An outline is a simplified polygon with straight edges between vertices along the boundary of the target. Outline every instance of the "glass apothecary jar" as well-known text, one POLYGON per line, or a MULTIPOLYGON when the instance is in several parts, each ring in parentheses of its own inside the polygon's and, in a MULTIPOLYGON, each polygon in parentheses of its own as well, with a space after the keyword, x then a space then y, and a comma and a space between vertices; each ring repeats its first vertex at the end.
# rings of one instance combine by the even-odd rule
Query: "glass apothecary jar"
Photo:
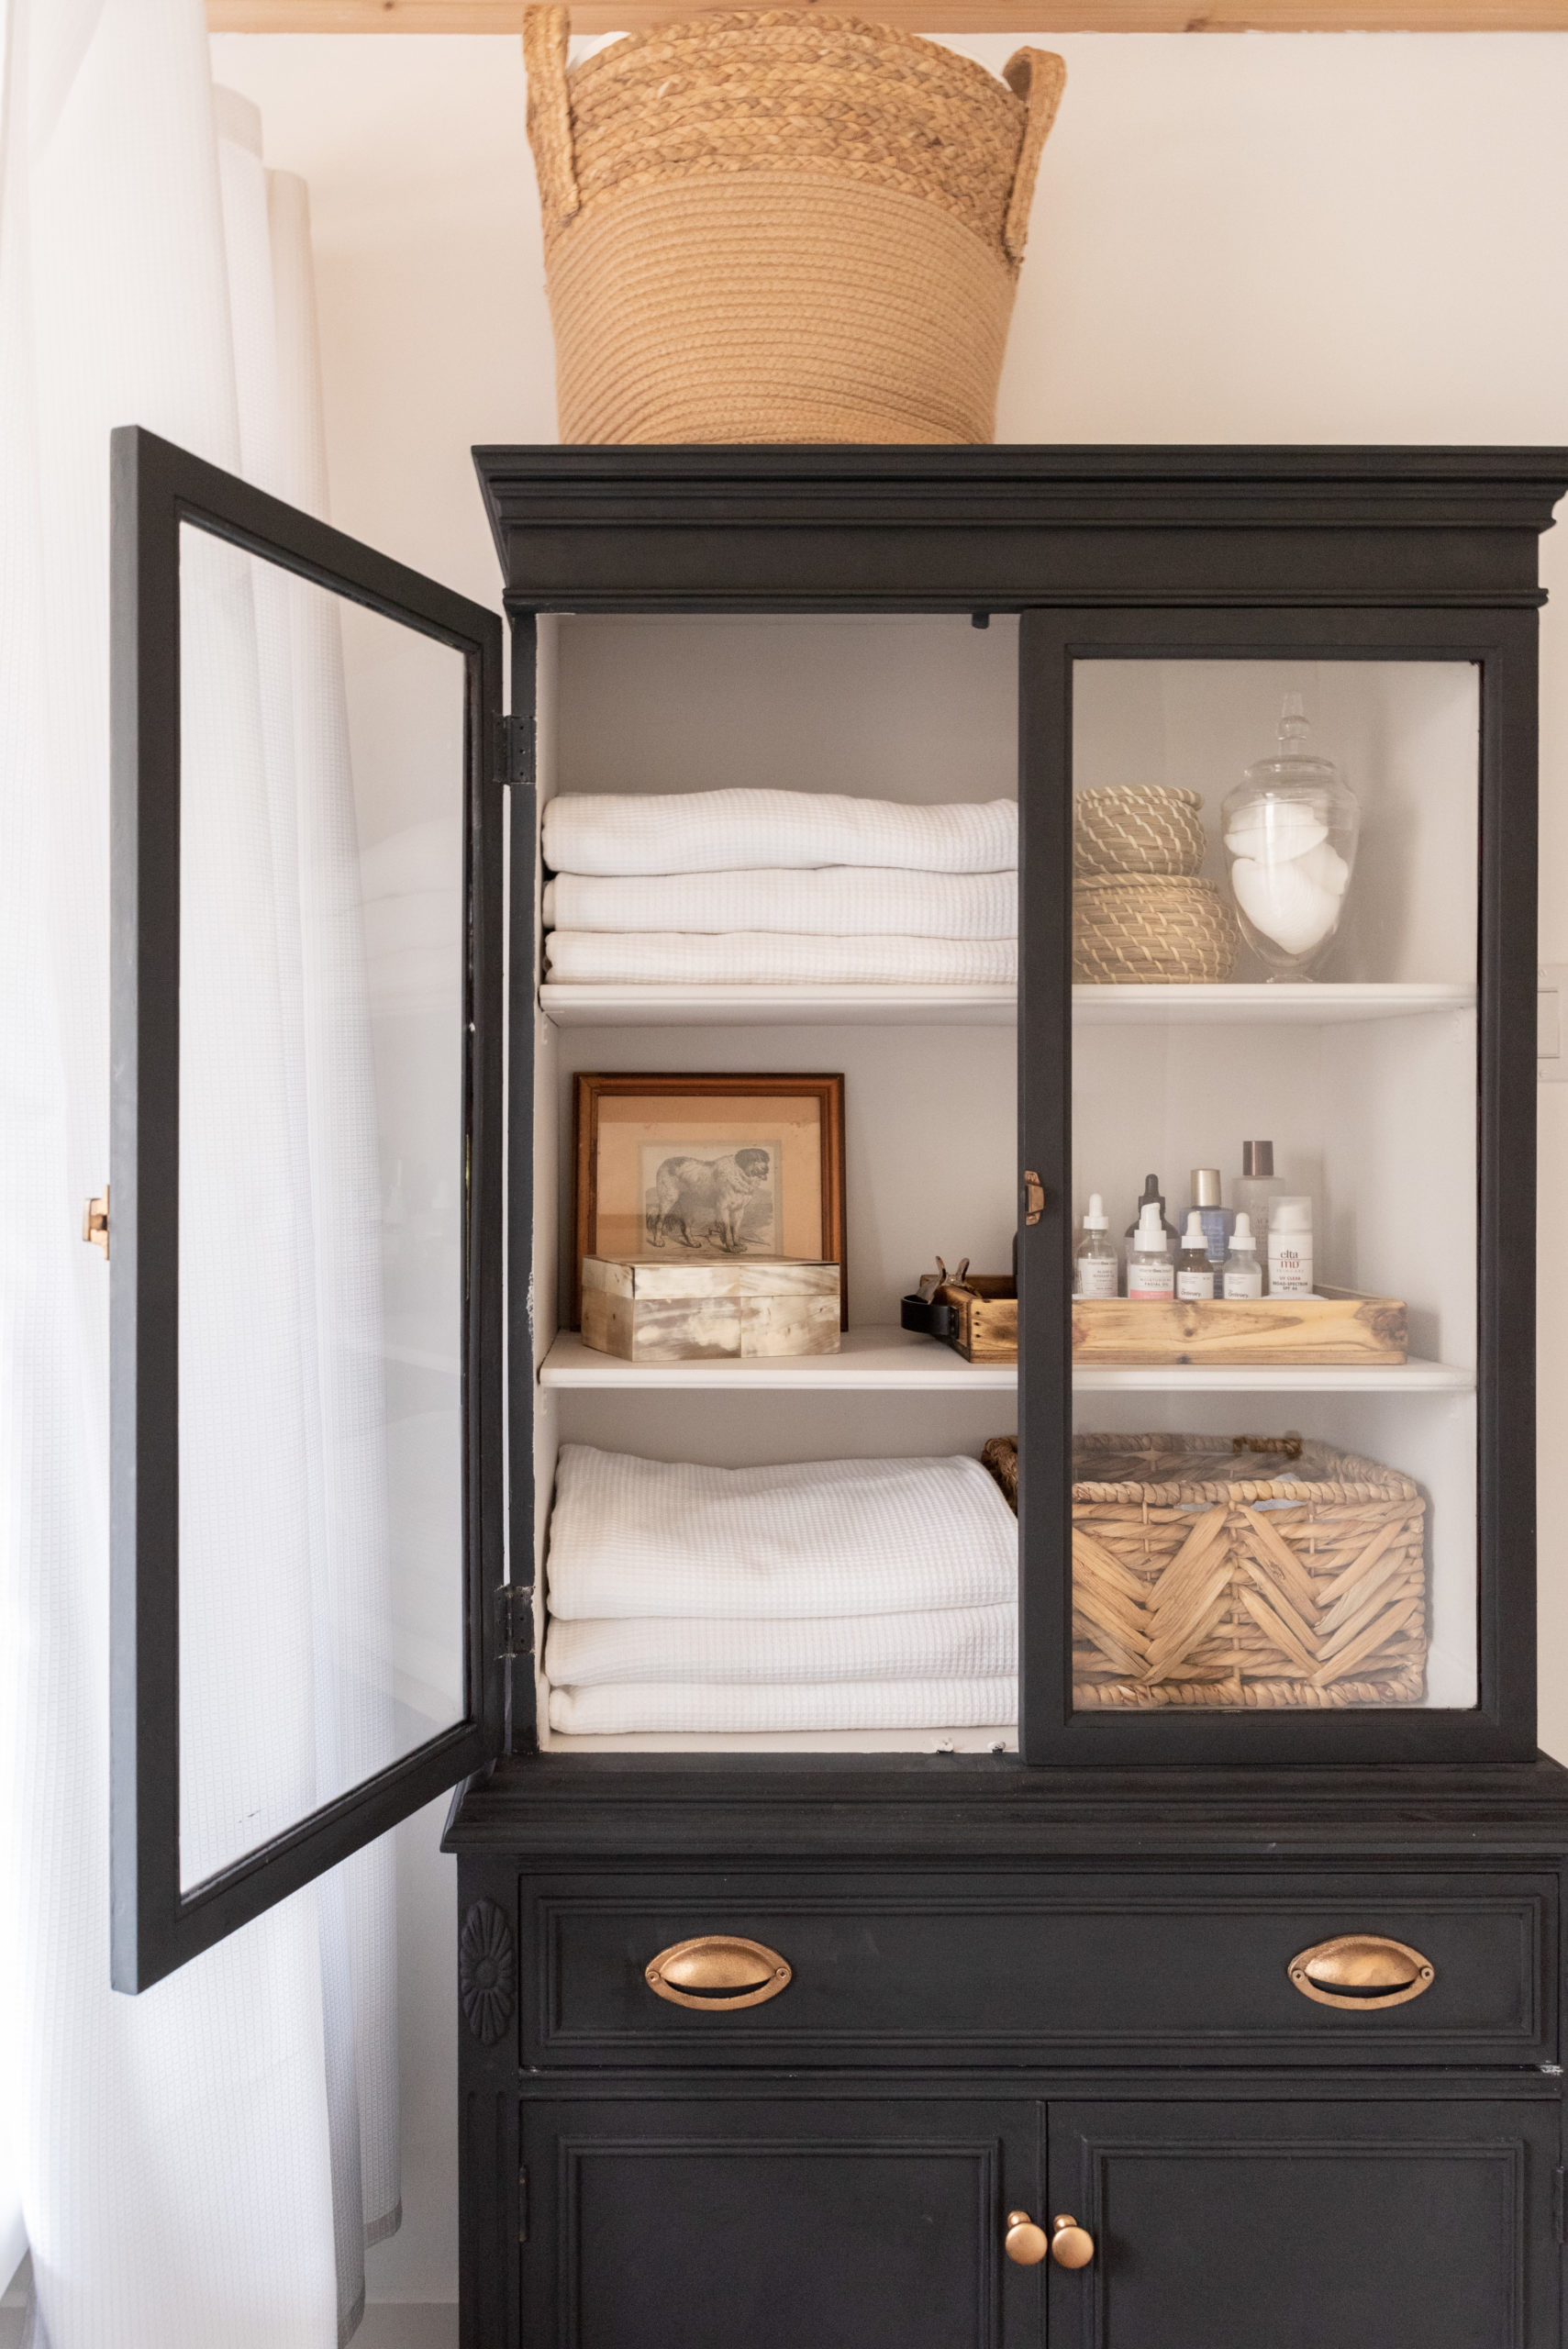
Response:
POLYGON ((1353 874, 1361 814, 1355 795, 1333 763, 1318 755, 1307 743, 1310 730, 1298 693, 1284 696, 1276 753, 1248 766, 1242 783, 1223 802, 1223 834, 1238 919, 1246 940, 1277 980, 1309 977, 1337 932, 1353 874))

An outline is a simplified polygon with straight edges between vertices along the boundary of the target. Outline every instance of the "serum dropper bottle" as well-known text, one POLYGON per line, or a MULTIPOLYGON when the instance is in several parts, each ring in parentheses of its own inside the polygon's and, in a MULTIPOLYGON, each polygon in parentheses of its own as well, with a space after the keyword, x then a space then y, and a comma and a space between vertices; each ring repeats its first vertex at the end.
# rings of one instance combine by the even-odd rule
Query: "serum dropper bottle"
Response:
POLYGON ((1156 1208, 1167 1247, 1173 1252, 1179 1244, 1177 1230, 1165 1218, 1165 1199, 1156 1174, 1150 1174, 1146 1178, 1144 1188, 1136 1208, 1133 1220, 1127 1228, 1125 1237, 1127 1244, 1130 1285, 1130 1269, 1132 1256, 1139 1244, 1137 1237, 1144 1211, 1152 1204, 1156 1208))
POLYGON ((1195 1206, 1189 1213, 1176 1267, 1175 1296, 1179 1301, 1212 1300, 1215 1294, 1215 1274, 1209 1252, 1209 1239, 1205 1228, 1202 1210, 1195 1206))
POLYGON ((1262 1269, 1259 1260, 1257 1246, 1247 1212, 1238 1211, 1230 1241, 1230 1251, 1221 1270, 1222 1295, 1225 1299, 1243 1301, 1261 1298, 1262 1295, 1262 1269))
POLYGON ((1108 1221, 1100 1194, 1091 1194, 1083 1221, 1083 1237, 1076 1252, 1075 1294, 1082 1298, 1113 1298, 1118 1294, 1119 1257, 1108 1236, 1108 1221))
POLYGON ((1174 1269, 1158 1199, 1142 1204, 1129 1261, 1129 1299, 1135 1301, 1169 1301, 1174 1290, 1174 1269))

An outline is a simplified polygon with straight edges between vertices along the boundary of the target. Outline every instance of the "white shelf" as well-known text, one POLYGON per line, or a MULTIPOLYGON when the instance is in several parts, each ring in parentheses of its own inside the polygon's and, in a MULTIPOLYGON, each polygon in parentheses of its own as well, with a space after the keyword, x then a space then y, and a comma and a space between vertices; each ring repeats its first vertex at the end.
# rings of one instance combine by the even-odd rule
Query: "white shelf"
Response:
POLYGON ((1017 1386, 1015 1364, 970 1364, 944 1343, 890 1326, 843 1331, 838 1354, 731 1361, 715 1360, 657 1365, 637 1365, 586 1347, 577 1333, 562 1332, 551 1346, 539 1374, 541 1386, 559 1388, 653 1387, 688 1389, 1011 1390, 1017 1386))
MULTIPOLYGON (((558 1335, 539 1372, 540 1386, 558 1389, 654 1388, 667 1389, 1010 1391, 1017 1387, 1016 1364, 970 1364, 945 1344, 896 1328, 871 1327, 843 1332, 837 1355, 637 1365, 588 1348, 575 1332, 558 1335)), ((1073 1372, 1074 1391, 1467 1393, 1474 1388, 1473 1371, 1423 1360, 1400 1365, 1289 1367, 1094 1367, 1073 1372)))
MULTIPOLYGON (((1009 986, 631 986, 545 983, 539 990, 539 1006, 547 1019, 559 1028, 817 1025, 1006 1026, 1017 1020, 1017 992, 1009 986)), ((1285 982, 1275 985, 1138 985, 1073 987, 1073 1008, 1077 1024, 1220 1024, 1260 1020, 1319 1025, 1467 1009, 1477 1000, 1474 985, 1451 984, 1285 982)))
POLYGON ((1076 1025, 1253 1023, 1262 1020, 1316 1026, 1471 1008, 1476 1002, 1474 985, 1444 984, 1282 982, 1277 984, 1074 985, 1072 993, 1076 1025))
POLYGON ((544 983, 539 990, 539 1008, 557 1027, 850 1025, 1007 1026, 1017 1019, 1016 990, 1007 985, 961 987, 870 985, 850 986, 635 986, 544 983))

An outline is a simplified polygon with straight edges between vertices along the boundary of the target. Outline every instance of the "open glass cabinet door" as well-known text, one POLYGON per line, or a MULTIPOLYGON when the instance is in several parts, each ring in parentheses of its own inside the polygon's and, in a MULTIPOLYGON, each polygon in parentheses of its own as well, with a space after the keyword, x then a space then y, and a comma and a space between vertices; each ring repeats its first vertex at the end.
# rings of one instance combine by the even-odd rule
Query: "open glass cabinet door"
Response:
POLYGON ((502 787, 496 769, 502 636, 495 615, 143 430, 121 429, 113 445, 112 1141, 110 1144, 113 1982, 142 1990, 395 1823, 499 1750, 502 1693, 490 1628, 501 1574, 502 787))

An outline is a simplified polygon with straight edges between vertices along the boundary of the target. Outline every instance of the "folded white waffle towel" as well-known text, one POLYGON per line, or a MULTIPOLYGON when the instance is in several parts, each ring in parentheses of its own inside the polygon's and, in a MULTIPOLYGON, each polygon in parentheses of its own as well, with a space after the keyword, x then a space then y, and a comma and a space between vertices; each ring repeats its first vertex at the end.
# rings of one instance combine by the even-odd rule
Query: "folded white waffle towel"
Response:
POLYGON ((958 986, 1017 984, 1018 954, 1016 939, 989 940, 873 936, 825 937, 742 931, 707 935, 670 932, 616 933, 555 930, 546 934, 547 978, 552 984, 739 985, 927 985, 958 986))
POLYGON ((980 1726, 1010 1727, 1018 1714, 1017 1681, 1009 1677, 772 1687, 678 1684, 624 1684, 584 1689, 551 1688, 549 1708, 550 1726, 560 1734, 608 1735, 642 1731, 728 1734, 753 1731, 816 1731, 862 1729, 958 1729, 980 1726))
POLYGON ((550 1684, 574 1687, 640 1682, 760 1685, 1003 1677, 1017 1673, 1017 1603, 846 1617, 720 1620, 660 1618, 551 1620, 545 1651, 544 1672, 550 1684))
POLYGON ((595 877, 564 874, 546 884, 543 905, 544 927, 576 932, 797 933, 833 937, 884 936, 947 940, 1005 940, 1018 935, 1018 893, 1016 874, 940 874, 839 865, 817 870, 755 870, 639 877, 595 877))
POLYGON ((1017 1520, 988 1471, 973 1456, 833 1460, 734 1469, 655 1462, 577 1443, 561 1449, 550 1535, 549 1591, 551 1615, 564 1620, 659 1617, 729 1619, 849 1617, 1017 1604, 1017 1520))
POLYGON ((767 867, 873 866, 949 874, 1004 872, 1018 867, 1018 803, 1014 800, 925 806, 816 793, 739 788, 671 795, 562 795, 546 802, 542 820, 543 858, 550 872, 601 875, 684 874, 767 867))

